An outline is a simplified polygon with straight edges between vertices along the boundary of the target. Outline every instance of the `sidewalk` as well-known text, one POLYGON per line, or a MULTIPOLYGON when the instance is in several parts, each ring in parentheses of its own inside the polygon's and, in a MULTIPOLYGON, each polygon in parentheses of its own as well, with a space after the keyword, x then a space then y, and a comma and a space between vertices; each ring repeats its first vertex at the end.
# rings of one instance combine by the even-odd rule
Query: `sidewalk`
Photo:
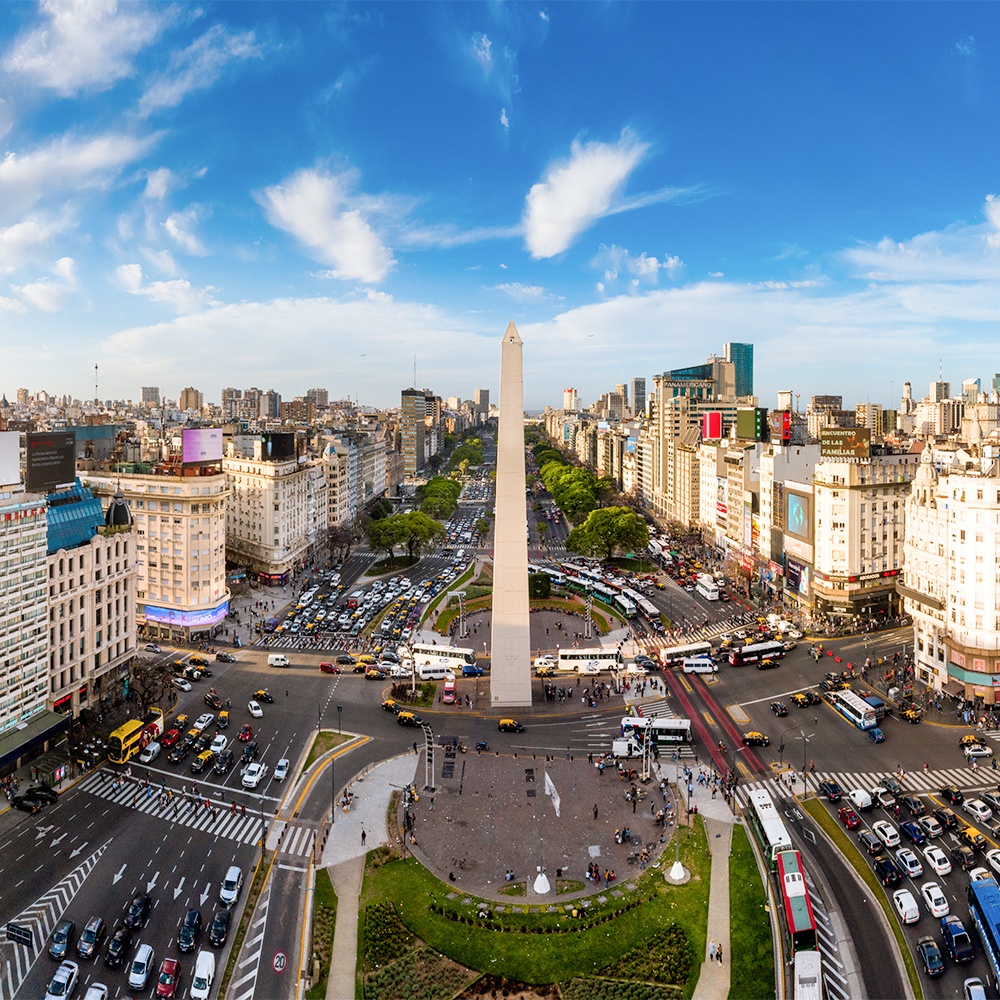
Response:
POLYGON ((414 782, 419 755, 405 754, 379 763, 348 785, 355 797, 349 813, 338 811, 320 864, 327 868, 337 897, 337 912, 326 1000, 345 1000, 355 995, 359 906, 367 851, 392 840, 387 826, 388 806, 392 793, 414 782), (362 845, 362 830, 365 837, 362 845))

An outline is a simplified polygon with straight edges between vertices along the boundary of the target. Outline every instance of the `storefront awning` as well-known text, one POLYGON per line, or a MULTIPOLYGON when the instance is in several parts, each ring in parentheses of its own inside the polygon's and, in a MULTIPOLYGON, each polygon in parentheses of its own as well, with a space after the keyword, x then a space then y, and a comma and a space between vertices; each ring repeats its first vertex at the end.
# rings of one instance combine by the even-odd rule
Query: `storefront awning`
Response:
POLYGON ((14 762, 70 728, 71 719, 70 715, 63 715, 45 710, 32 717, 22 728, 16 728, 4 734, 0 739, 0 771, 14 762))
POLYGON ((946 694, 952 697, 963 697, 965 693, 965 686, 963 682, 954 679, 950 679, 942 685, 942 691, 946 694))

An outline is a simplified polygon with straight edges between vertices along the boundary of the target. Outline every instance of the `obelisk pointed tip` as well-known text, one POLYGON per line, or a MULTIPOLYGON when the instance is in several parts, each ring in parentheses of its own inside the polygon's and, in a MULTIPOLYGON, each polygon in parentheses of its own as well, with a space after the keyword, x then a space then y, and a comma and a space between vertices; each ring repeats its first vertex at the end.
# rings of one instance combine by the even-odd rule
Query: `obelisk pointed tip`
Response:
POLYGON ((507 341, 518 344, 522 344, 521 338, 512 319, 509 323, 504 335, 504 341, 507 341))

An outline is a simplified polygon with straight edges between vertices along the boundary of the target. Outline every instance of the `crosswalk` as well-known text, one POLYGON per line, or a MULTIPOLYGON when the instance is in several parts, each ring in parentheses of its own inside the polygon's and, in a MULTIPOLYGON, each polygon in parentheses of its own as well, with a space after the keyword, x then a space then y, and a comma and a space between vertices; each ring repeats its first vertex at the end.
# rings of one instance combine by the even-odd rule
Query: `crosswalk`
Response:
POLYGON ((841 959, 838 940, 825 905, 807 867, 804 874, 816 923, 818 949, 822 956, 823 977, 828 1000, 848 1000, 849 993, 844 964, 841 959))
MULTIPOLYGON (((262 829, 270 825, 273 815, 268 813, 262 814, 252 807, 244 812, 242 806, 233 810, 233 803, 209 799, 212 808, 206 808, 204 797, 194 800, 183 795, 175 789, 173 797, 164 798, 160 788, 154 785, 148 789, 140 783, 124 783, 115 787, 112 781, 100 772, 94 772, 81 783, 80 787, 85 791, 127 809, 132 809, 168 822, 247 845, 259 843, 262 829)), ((296 823, 282 825, 280 837, 282 853, 306 856, 311 852, 315 835, 311 827, 296 823)))
MULTIPOLYGON (((997 782, 989 780, 993 771, 973 771, 967 767, 910 772, 900 773, 889 771, 863 772, 836 772, 818 771, 808 776, 809 789, 815 790, 820 781, 833 781, 840 787, 846 797, 853 790, 860 789, 868 792, 881 785, 884 778, 894 778, 902 784, 908 793, 926 794, 935 792, 948 785, 954 785, 967 794, 996 787, 997 782)), ((751 791, 765 788, 773 797, 787 795, 790 791, 801 791, 803 785, 799 774, 791 785, 788 780, 793 772, 789 771, 787 775, 777 774, 759 780, 742 783, 736 788, 736 798, 741 806, 745 806, 751 791)))

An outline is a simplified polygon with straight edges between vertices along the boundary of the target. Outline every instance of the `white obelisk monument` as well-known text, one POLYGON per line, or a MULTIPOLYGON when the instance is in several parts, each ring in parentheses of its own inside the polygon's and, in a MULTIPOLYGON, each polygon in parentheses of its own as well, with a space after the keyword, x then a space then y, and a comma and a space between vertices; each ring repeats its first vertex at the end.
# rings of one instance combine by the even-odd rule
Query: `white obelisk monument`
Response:
POLYGON ((494 707, 530 706, 532 701, 529 621, 525 449, 524 434, 522 341, 512 320, 504 334, 501 350, 499 417, 497 444, 496 496, 494 534, 494 573, 492 610, 491 701, 494 707))

